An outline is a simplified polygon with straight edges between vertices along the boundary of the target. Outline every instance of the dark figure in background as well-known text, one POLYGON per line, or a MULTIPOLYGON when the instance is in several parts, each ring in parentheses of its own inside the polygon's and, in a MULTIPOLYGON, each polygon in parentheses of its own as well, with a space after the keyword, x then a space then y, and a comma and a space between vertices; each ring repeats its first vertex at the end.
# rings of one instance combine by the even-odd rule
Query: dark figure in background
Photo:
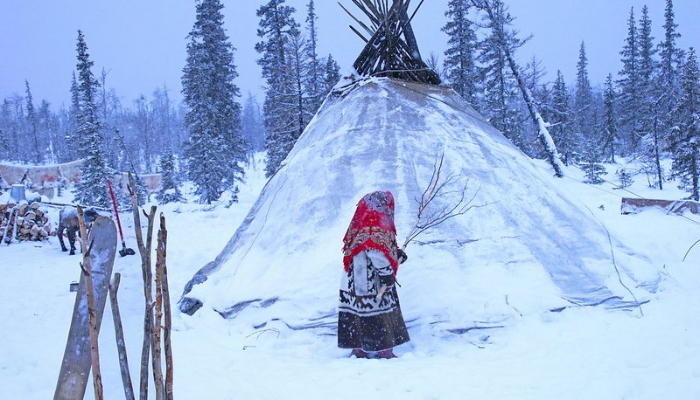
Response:
POLYGON ((407 259, 405 253, 397 247, 394 219, 394 198, 390 191, 375 191, 364 196, 359 203, 344 239, 344 272, 341 283, 338 328, 338 347, 352 349, 351 355, 360 358, 395 358, 392 348, 410 340, 400 307, 398 294, 394 283, 398 265, 407 259))
MULTIPOLYGON (((75 236, 77 232, 79 235, 79 227, 77 207, 67 206, 59 211, 59 225, 57 235, 58 236, 62 251, 68 251, 63 240, 63 234, 64 230, 67 230, 68 240, 70 247, 70 255, 75 255, 75 236)), ((86 224, 92 223, 99 215, 96 210, 87 207, 84 211, 84 216, 86 224)))

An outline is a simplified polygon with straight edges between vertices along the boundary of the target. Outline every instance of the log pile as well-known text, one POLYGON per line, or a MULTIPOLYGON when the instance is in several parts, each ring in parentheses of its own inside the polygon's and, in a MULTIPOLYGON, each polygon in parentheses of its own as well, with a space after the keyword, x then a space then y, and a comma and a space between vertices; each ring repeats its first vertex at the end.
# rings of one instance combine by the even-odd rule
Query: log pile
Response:
POLYGON ((12 201, 4 205, 0 204, 0 242, 3 241, 8 244, 14 239, 21 241, 42 241, 56 234, 53 230, 48 217, 45 212, 40 207, 39 202, 34 202, 30 204, 25 201, 17 203, 12 201))

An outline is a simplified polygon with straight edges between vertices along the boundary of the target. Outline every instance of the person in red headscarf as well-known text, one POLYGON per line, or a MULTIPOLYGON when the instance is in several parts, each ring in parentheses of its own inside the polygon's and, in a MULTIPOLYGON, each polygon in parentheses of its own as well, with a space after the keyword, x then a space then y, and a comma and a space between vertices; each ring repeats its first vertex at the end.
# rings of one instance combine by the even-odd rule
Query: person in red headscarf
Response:
POLYGON ((343 256, 344 272, 341 280, 338 325, 338 347, 352 349, 351 355, 360 358, 395 358, 392 348, 410 340, 400 307, 395 281, 398 265, 408 258, 397 245, 394 218, 394 198, 390 191, 375 191, 364 196, 359 203, 344 238, 343 256))

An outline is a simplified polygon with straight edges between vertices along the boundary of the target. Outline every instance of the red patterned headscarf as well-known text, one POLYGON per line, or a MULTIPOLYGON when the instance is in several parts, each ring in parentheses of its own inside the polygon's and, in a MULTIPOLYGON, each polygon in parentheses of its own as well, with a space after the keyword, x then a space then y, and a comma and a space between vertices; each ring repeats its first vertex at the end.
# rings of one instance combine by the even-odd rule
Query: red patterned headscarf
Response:
POLYGON ((375 191, 364 196, 358 204, 354 215, 343 240, 344 244, 343 250, 344 256, 343 260, 345 271, 349 271, 353 256, 364 250, 372 249, 380 251, 386 255, 396 275, 398 269, 396 231, 394 220, 394 198, 390 191, 375 191))

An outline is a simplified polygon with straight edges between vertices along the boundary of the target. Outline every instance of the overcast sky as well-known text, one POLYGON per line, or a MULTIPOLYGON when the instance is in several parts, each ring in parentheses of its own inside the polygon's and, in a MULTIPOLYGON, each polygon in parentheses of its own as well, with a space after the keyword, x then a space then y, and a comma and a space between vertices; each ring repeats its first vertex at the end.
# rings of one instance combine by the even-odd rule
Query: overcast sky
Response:
MULTIPOLYGON (((124 0, 116 1, 94 0, 0 0, 0 100, 16 94, 24 95, 24 81, 28 79, 35 102, 47 99, 54 110, 69 102, 71 74, 75 70, 77 30, 82 28, 93 64, 93 73, 98 77, 103 69, 108 72, 107 87, 115 89, 125 107, 132 107, 134 99, 142 93, 149 98, 156 87, 167 86, 172 100, 181 101, 181 77, 186 55, 187 36, 195 19, 195 2, 191 0, 124 0)), ((585 41, 589 63, 589 78, 594 85, 602 84, 608 73, 616 74, 620 67, 619 54, 626 36, 630 9, 634 7, 636 20, 641 14, 642 5, 648 4, 655 42, 661 41, 665 0, 506 0, 521 36, 533 34, 533 39, 517 53, 522 65, 536 56, 551 78, 560 69, 567 82, 573 85, 580 43, 585 41)), ((239 76, 235 81, 244 96, 249 92, 261 98, 262 84, 254 45, 259 39, 256 34, 259 19, 255 12, 266 0, 223 0, 227 33, 236 51, 234 55, 239 76)), ((344 70, 349 69, 364 44, 347 26, 353 22, 339 7, 336 0, 316 0, 319 36, 319 54, 325 57, 330 52, 344 70)), ((447 37, 441 30, 446 21, 444 14, 449 0, 426 0, 412 23, 423 58, 434 52, 443 58, 447 37)), ((673 0, 678 31, 683 35, 677 44, 683 48, 700 46, 700 0, 673 0)), ((295 19, 304 26, 308 0, 287 0, 286 4, 296 8, 295 19)), ((340 0, 350 10, 357 10, 350 0, 340 0)), ((420 2, 413 0, 411 10, 420 2)))

